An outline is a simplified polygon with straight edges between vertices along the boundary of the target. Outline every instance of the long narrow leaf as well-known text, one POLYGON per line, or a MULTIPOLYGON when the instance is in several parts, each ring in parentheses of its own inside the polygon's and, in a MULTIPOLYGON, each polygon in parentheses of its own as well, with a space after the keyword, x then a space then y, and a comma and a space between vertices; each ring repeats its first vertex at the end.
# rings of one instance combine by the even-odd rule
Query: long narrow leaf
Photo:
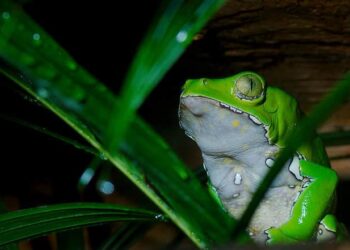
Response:
POLYGON ((10 212, 0 215, 0 246, 13 242, 45 235, 49 233, 89 226, 116 221, 154 221, 158 219, 157 213, 141 209, 129 208, 115 205, 94 203, 69 203, 65 204, 53 205, 27 209, 10 212))
POLYGON ((75 63, 73 59, 21 10, 6 0, 1 0, 0 5, 0 11, 7 13, 6 19, 0 20, 0 72, 12 80, 36 98, 73 128, 103 155, 117 167, 132 181, 161 209, 200 247, 206 247, 225 242, 229 239, 234 220, 224 212, 195 177, 164 141, 143 121, 139 117, 134 117, 121 143, 119 148, 112 149, 103 143, 103 137, 113 106, 117 103, 113 94, 102 84, 75 63))
POLYGON ((115 105, 110 117, 111 118, 105 138, 110 147, 115 147, 120 141, 128 125, 132 120, 134 114, 154 87, 157 85, 164 75, 174 63, 182 54, 188 45, 191 43, 194 36, 204 25, 209 19, 223 4, 225 0, 193 0, 191 1, 177 0, 166 1, 166 5, 159 12, 150 28, 135 57, 122 88, 120 104, 115 105))

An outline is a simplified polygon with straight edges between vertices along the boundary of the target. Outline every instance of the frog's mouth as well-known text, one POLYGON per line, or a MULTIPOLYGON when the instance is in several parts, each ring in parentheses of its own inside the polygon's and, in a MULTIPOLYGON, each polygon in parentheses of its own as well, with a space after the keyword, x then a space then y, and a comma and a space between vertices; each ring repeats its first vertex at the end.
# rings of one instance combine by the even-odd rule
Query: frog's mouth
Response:
POLYGON ((261 146, 270 144, 267 137, 268 127, 255 117, 235 107, 229 105, 209 98, 197 96, 181 97, 179 110, 180 126, 184 129, 186 134, 191 138, 196 141, 202 152, 210 155, 221 154, 228 154, 233 157, 237 157, 242 153, 261 146))

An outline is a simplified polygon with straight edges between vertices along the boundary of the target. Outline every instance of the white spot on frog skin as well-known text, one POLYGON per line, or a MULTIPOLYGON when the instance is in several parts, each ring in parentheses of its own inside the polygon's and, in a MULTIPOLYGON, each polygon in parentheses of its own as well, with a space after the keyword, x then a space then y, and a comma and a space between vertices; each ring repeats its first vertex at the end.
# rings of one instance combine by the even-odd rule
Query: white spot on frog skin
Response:
POLYGON ((257 118, 251 115, 249 115, 250 120, 252 120, 255 124, 260 125, 262 124, 257 118))
POLYGON ((234 184, 239 185, 240 185, 242 181, 242 177, 241 174, 237 173, 236 174, 234 178, 234 184))
POLYGON ((296 156, 294 156, 292 161, 289 167, 289 171, 297 178, 295 179, 302 180, 303 178, 300 174, 299 158, 296 156))
POLYGON ((235 193, 234 195, 233 193, 233 198, 236 198, 240 196, 240 193, 235 193))
POLYGON ((320 235, 324 234, 323 233, 322 229, 319 229, 319 233, 318 231, 319 235, 320 235))
POLYGON ((268 167, 272 167, 274 163, 274 160, 270 158, 267 158, 265 162, 266 166, 268 167))

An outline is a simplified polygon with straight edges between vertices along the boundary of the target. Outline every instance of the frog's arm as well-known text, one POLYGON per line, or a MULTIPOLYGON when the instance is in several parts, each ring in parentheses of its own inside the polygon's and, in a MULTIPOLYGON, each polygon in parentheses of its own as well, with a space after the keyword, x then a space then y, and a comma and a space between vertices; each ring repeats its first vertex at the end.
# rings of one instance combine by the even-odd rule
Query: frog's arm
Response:
POLYGON ((284 224, 278 228, 274 228, 267 230, 269 238, 267 244, 286 243, 304 241, 310 240, 312 237, 319 223, 325 215, 332 201, 338 180, 336 173, 331 168, 322 166, 305 160, 300 160, 300 171, 302 176, 310 178, 311 182, 302 192, 298 198, 291 212, 291 218, 284 224))

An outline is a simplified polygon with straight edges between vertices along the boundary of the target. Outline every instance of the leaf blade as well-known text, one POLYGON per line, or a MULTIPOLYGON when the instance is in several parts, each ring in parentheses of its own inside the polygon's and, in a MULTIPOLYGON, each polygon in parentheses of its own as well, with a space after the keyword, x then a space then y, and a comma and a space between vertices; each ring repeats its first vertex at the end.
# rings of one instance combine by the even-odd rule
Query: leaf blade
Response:
POLYGON ((116 221, 131 221, 135 220, 140 221, 157 221, 157 213, 142 209, 130 208, 121 206, 97 203, 68 203, 25 209, 6 213, 0 215, 0 246, 21 240, 37 237, 48 234, 48 233, 74 229, 85 226, 89 226, 116 221))
POLYGON ((112 111, 110 120, 105 137, 107 145, 112 148, 118 145, 128 126, 132 120, 135 113, 145 99, 179 57, 180 57, 191 42, 196 33, 200 30, 213 14, 222 6, 225 1, 221 0, 217 1, 213 0, 195 0, 193 1, 173 0, 166 3, 164 7, 158 14, 145 37, 132 63, 122 87, 120 95, 120 103, 115 105, 112 111))

